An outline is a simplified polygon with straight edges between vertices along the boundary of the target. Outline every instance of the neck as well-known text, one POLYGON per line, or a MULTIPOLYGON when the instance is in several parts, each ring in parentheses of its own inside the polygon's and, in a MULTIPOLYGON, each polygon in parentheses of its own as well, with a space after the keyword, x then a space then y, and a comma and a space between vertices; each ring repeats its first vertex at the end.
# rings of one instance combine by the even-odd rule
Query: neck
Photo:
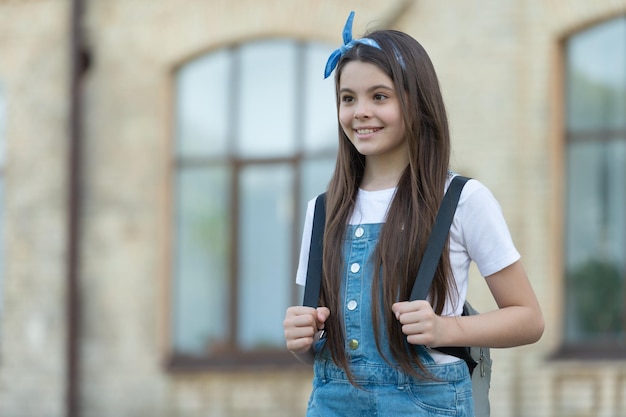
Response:
POLYGON ((395 161, 392 163, 385 163, 374 158, 366 158, 366 162, 363 180, 360 185, 361 188, 367 191, 375 191, 392 188, 397 186, 402 175, 408 165, 408 161, 395 161))

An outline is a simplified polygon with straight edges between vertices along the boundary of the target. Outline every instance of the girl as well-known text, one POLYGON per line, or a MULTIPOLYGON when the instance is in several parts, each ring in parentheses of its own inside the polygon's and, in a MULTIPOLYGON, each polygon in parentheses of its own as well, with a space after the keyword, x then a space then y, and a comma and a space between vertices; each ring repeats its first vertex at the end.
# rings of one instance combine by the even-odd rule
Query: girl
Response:
MULTIPOLYGON (((442 346, 470 346, 509 347, 537 342, 545 329, 540 309, 495 198, 479 181, 469 180, 462 193, 447 243, 436 271, 428 300, 407 302, 426 243, 445 190, 454 174, 449 171, 450 139, 445 109, 434 67, 422 46, 407 34, 391 30, 376 31, 361 39, 351 40, 352 12, 344 30, 344 45, 332 54, 326 68, 326 77, 336 68, 335 78, 339 125, 339 148, 335 171, 327 190, 323 256, 323 277, 319 308, 296 306, 288 308, 283 324, 288 349, 298 356, 314 351, 314 382, 306 416, 474 416, 470 376, 466 362, 433 349, 442 346), (471 260, 477 264, 499 308, 486 314, 460 317, 467 292, 468 270, 471 260)), ((297 282, 304 285, 315 200, 308 204, 297 282)))

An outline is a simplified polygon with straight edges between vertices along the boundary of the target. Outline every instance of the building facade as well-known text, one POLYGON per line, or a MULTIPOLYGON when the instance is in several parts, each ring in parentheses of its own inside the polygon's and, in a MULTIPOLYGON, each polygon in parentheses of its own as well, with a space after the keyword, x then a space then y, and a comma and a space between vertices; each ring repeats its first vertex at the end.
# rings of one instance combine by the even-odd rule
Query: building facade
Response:
MULTIPOLYGON (((492 415, 502 417, 619 417, 626 413, 626 1, 507 0, 455 1, 409 0, 342 2, 333 1, 239 0, 0 0, 0 213, 0 417, 87 417, 130 416, 192 417, 303 416, 313 373, 285 351, 281 328, 285 307, 299 302, 302 291, 294 283, 305 202, 323 190, 333 168, 337 132, 333 81, 321 79, 326 57, 341 41, 341 29, 350 10, 356 10, 354 33, 358 36, 373 28, 394 28, 410 33, 423 44, 435 64, 446 102, 453 140, 452 169, 485 182, 499 201, 545 314, 547 328, 539 344, 492 352, 494 367, 491 386, 492 415)), ((474 269, 469 298, 480 311, 496 308, 485 284, 474 269)))

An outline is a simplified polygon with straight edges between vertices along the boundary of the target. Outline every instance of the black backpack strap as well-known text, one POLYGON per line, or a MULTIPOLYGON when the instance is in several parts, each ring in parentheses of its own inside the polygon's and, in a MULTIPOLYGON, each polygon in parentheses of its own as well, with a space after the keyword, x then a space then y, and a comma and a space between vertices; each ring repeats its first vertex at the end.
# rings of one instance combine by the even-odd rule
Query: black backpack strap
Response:
POLYGON ((316 200, 314 214, 311 237, 310 249, 308 261, 306 282, 303 300, 303 306, 317 308, 319 301, 320 290, 321 286, 322 272, 323 239, 325 224, 325 200, 326 194, 324 193, 318 196, 316 200))
POLYGON ((410 301, 417 300, 425 300, 428 296, 436 268, 439 262, 445 243, 448 238, 449 232, 462 190, 469 178, 460 176, 455 176, 452 180, 448 188, 442 201, 426 247, 410 297, 410 301))
MULTIPOLYGON (((455 176, 452 180, 450 185, 442 201, 421 263, 418 272, 411 294, 410 300, 426 299, 429 293, 435 271, 440 260, 444 245, 448 238, 450 229, 462 190, 469 178, 460 176, 455 176)), ((478 363, 472 357, 468 347, 440 347, 435 350, 457 357, 465 361, 471 374, 478 363)), ((465 308, 463 315, 467 315, 465 308)))

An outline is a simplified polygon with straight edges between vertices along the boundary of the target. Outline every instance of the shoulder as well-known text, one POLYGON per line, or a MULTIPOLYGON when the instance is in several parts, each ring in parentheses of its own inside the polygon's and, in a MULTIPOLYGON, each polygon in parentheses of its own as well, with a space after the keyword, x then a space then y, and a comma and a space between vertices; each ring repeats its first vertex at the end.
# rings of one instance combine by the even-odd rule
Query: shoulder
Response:
POLYGON ((514 244, 500 205, 490 190, 479 181, 472 179, 467 182, 461 195, 451 230, 451 237, 454 244, 458 244, 477 265, 483 276, 488 276, 519 260, 520 256, 514 244))
MULTIPOLYGON (((458 210, 462 212, 467 209, 471 211, 478 211, 483 209, 496 210, 500 211, 501 209, 497 200, 488 187, 478 180, 471 178, 469 179, 464 186, 458 204, 458 210)), ((446 191, 449 186, 453 178, 459 176, 459 174, 451 173, 446 182, 446 191)))

